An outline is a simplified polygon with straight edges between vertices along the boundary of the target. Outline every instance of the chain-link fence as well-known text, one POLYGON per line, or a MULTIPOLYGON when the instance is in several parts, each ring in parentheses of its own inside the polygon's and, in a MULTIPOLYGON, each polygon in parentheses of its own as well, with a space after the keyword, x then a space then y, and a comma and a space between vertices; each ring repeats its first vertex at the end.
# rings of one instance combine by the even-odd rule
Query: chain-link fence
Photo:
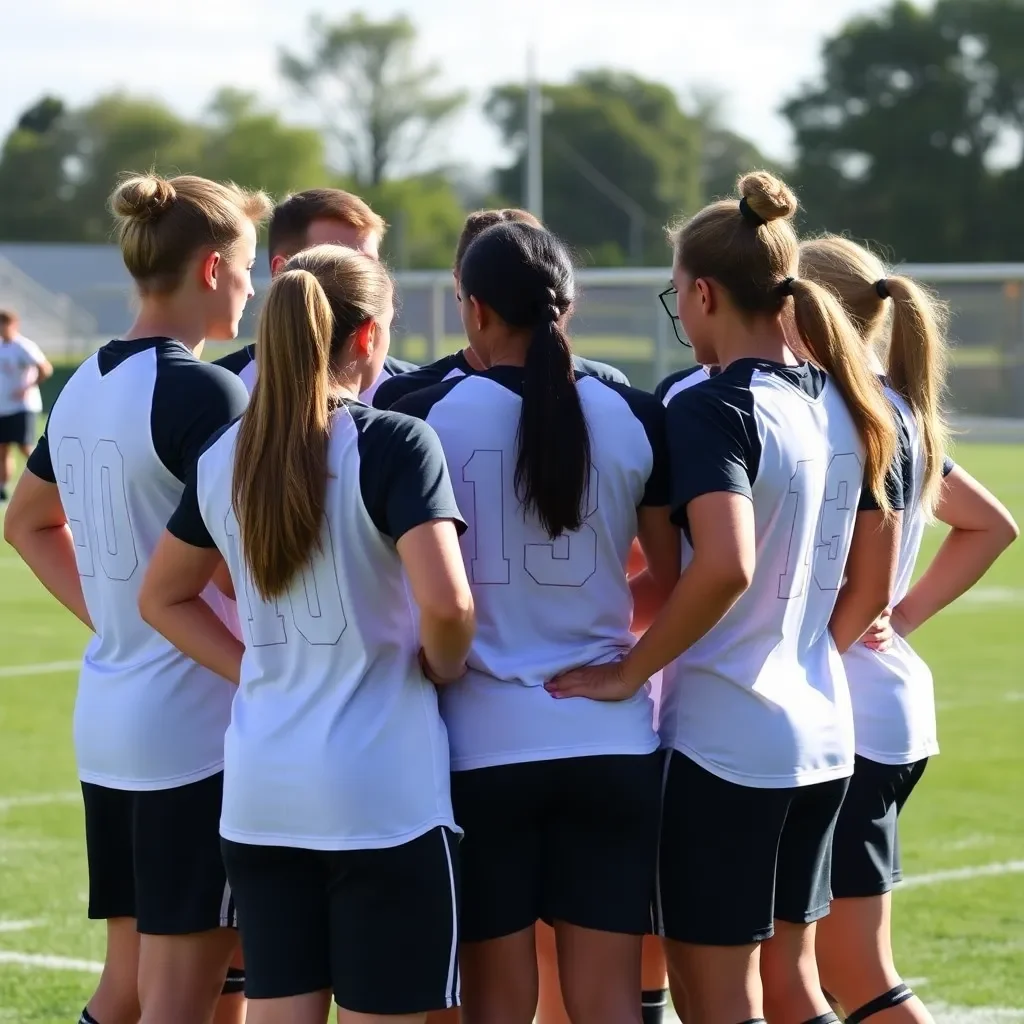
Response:
MULTIPOLYGON (((950 303, 952 351, 949 397, 950 409, 962 416, 1024 418, 1024 264, 906 266, 900 270, 932 286, 950 303)), ((577 353, 619 366, 638 387, 650 388, 667 373, 692 363, 691 352, 676 342, 672 326, 656 296, 668 285, 668 269, 581 270, 577 277, 579 292, 571 331, 577 353)), ((105 246, 32 246, 12 255, 10 246, 0 248, 0 257, 21 264, 21 275, 8 276, 8 285, 32 275, 30 302, 39 309, 42 286, 54 293, 53 316, 66 320, 61 338, 40 336, 34 339, 57 355, 80 356, 123 329, 132 314, 132 293, 116 248, 105 246), (82 326, 95 324, 96 334, 83 337, 82 326)), ((409 272, 398 274, 398 315, 394 329, 393 354, 421 364, 461 346, 462 330, 450 272, 409 272)), ((252 338, 261 297, 269 281, 257 281, 257 297, 247 310, 240 332, 242 338, 252 338)), ((18 306, 18 294, 3 294, 0 303, 18 306)))

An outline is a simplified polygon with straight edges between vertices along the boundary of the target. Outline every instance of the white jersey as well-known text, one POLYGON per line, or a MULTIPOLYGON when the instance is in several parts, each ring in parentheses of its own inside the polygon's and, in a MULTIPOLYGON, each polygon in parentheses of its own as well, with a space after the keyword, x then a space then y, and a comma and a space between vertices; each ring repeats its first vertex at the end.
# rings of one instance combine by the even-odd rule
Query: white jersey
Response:
POLYGON ((631 647, 632 600, 624 570, 637 528, 637 507, 643 504, 665 505, 668 497, 662 407, 651 395, 592 376, 578 377, 577 388, 590 431, 593 464, 585 524, 578 530, 552 541, 533 514, 525 517, 513 486, 524 371, 503 365, 479 374, 461 376, 405 396, 393 408, 425 419, 438 433, 453 475, 457 497, 470 526, 461 544, 476 603, 477 629, 466 677, 442 690, 442 710, 448 729, 454 770, 585 755, 649 753, 657 748, 648 686, 627 702, 610 703, 581 699, 555 701, 542 686, 551 677, 578 665, 614 661, 631 647))
POLYGON ((858 509, 875 506, 869 491, 862 493, 863 448, 843 399, 825 374, 811 365, 791 366, 743 358, 701 384, 676 394, 667 408, 673 518, 685 531, 687 503, 706 493, 733 492, 752 498, 756 530, 756 568, 751 585, 725 617, 665 671, 660 727, 663 746, 678 750, 718 777, 749 787, 788 788, 851 775, 854 753, 852 709, 842 660, 827 629, 843 577, 858 509))
MULTIPOLYGON (((856 643, 843 656, 850 687, 855 725, 857 754, 876 762, 895 765, 911 763, 938 754, 936 719, 932 673, 925 662, 914 651, 907 640, 897 635, 888 651, 878 652, 856 643)), ((902 474, 904 510, 896 580, 891 603, 894 607, 905 597, 912 583, 914 571, 927 523, 921 500, 926 460, 916 420, 909 406, 899 394, 887 386, 886 393, 897 414, 903 443, 902 474)), ((953 464, 947 459, 942 470, 944 475, 951 471, 953 464)))
MULTIPOLYGON (((235 687, 182 655, 140 618, 137 605, 140 586, 153 550, 181 496, 186 477, 209 436, 244 411, 247 393, 229 373, 200 361, 179 341, 156 338, 111 342, 80 366, 56 400, 45 434, 28 462, 30 472, 57 485, 73 537, 86 605, 96 632, 88 645, 81 672, 74 716, 74 734, 80 779, 87 782, 124 791, 168 789, 198 781, 222 770, 223 742, 235 687)), ((208 598, 216 610, 218 594, 211 586, 208 598)))
POLYGON ((0 417, 18 414, 22 412, 39 413, 43 408, 40 390, 35 383, 28 387, 24 395, 19 397, 18 392, 28 384, 33 369, 42 366, 46 361, 43 352, 29 339, 19 336, 9 341, 0 340, 0 417))
POLYGON ((197 474, 167 528, 181 540, 199 547, 217 547, 227 562, 240 604, 245 644, 240 683, 225 743, 225 770, 221 835, 238 843, 332 850, 398 846, 440 825, 455 829, 450 800, 448 744, 434 689, 419 669, 417 616, 395 544, 404 533, 427 521, 449 519, 463 527, 439 443, 431 430, 416 420, 346 402, 333 416, 328 453, 328 479, 320 548, 280 600, 262 601, 245 566, 232 501, 233 466, 239 426, 234 424, 217 437, 199 460, 197 474))
MULTIPOLYGON (((249 344, 215 361, 216 365, 226 368, 237 375, 251 395, 257 378, 257 363, 255 345, 249 344)), ((393 377, 417 369, 415 364, 387 356, 381 371, 376 380, 360 396, 361 400, 368 404, 372 403, 375 393, 381 384, 393 377)))

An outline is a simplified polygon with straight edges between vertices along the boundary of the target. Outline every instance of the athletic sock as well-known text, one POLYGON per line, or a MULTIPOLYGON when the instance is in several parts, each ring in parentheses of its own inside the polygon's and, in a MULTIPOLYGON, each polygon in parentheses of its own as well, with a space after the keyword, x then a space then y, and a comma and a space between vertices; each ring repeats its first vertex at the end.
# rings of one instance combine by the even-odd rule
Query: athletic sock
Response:
POLYGON ((897 986, 848 1015, 846 1024, 858 1024, 868 1018, 882 1011, 898 1005, 908 1000, 914 996, 913 991, 904 982, 897 986))
POLYGON ((839 1024, 839 1018, 834 1012, 830 1011, 828 1013, 820 1015, 805 1022, 805 1024, 839 1024))
POLYGON ((225 982, 222 991, 222 995, 229 995, 244 993, 245 977, 245 972, 244 968, 229 967, 227 973, 225 982))
POLYGON ((667 989, 658 989, 656 990, 643 990, 642 995, 642 1018, 643 1024, 661 1024, 665 1008, 667 1004, 667 989))
POLYGON ((87 1007, 83 1009, 83 1010, 78 1024, 100 1024, 90 1013, 87 1007))

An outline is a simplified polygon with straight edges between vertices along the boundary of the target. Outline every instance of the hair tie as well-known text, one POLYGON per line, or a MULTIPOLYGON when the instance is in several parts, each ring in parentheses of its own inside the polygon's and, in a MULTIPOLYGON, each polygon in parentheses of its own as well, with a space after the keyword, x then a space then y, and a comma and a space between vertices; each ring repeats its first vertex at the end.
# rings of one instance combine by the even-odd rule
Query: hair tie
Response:
POLYGON ((886 278, 882 278, 875 283, 874 287, 876 292, 880 299, 885 300, 891 297, 888 284, 888 280, 886 278))
POLYGON ((741 214, 746 221, 756 227, 763 226, 768 222, 751 208, 746 197, 743 197, 739 202, 739 209, 741 214))
POLYGON ((782 296, 787 297, 792 295, 794 290, 793 287, 796 279, 793 277, 786 277, 778 286, 778 291, 782 296))

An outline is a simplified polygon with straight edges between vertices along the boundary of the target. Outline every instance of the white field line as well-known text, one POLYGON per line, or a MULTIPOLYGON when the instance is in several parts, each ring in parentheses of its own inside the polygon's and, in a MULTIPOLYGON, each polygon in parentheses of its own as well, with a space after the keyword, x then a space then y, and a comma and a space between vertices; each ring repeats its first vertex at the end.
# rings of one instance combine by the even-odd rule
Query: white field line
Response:
POLYGON ((934 872, 908 877, 893 890, 897 892, 902 889, 941 884, 948 882, 970 880, 982 877, 990 877, 1024 872, 1024 859, 934 872))
POLYGON ((20 807, 76 802, 81 799, 81 793, 76 791, 41 793, 7 797, 0 797, 0 813, 20 807))
POLYGON ((4 950, 0 950, 0 964, 9 964, 46 969, 72 971, 84 973, 100 973, 104 967, 101 962, 41 954, 28 954, 4 950))
POLYGON ((46 923, 41 920, 4 920, 0 919, 0 933, 11 933, 25 931, 38 927, 46 923))
POLYGON ((80 670, 82 662, 80 658, 73 661, 62 661, 20 665, 9 665, 0 667, 0 678, 15 678, 23 676, 57 674, 80 670))

